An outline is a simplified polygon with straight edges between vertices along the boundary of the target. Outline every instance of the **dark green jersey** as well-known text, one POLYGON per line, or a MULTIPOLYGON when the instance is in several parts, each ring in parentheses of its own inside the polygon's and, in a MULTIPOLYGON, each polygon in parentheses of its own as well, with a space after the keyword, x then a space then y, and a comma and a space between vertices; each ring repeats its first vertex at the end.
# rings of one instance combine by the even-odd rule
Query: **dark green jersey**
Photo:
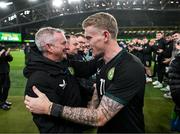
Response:
POLYGON ((102 65, 102 67, 98 69, 97 76, 97 86, 99 98, 101 99, 103 95, 104 95, 124 105, 124 108, 116 114, 116 116, 111 119, 105 126, 98 128, 98 132, 101 133, 112 133, 127 132, 129 133, 134 132, 138 133, 139 132, 144 132, 144 124, 143 107, 144 101, 145 79, 145 75, 144 68, 142 64, 139 59, 131 54, 124 50, 123 50, 109 62, 106 64, 102 65))

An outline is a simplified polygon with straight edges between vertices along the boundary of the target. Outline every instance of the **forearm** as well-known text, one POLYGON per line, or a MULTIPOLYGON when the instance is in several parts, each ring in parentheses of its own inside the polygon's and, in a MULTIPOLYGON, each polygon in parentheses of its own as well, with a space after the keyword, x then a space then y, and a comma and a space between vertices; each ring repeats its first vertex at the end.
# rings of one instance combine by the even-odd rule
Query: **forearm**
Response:
POLYGON ((101 124, 98 116, 99 116, 98 110, 96 109, 79 108, 74 108, 65 106, 63 110, 62 117, 66 119, 74 122, 88 125, 93 126, 100 126, 100 124, 101 124))
POLYGON ((88 102, 88 108, 92 108, 93 109, 97 108, 99 104, 99 100, 96 87, 94 85, 95 90, 94 88, 94 91, 91 101, 88 102))
POLYGON ((74 122, 79 123, 85 124, 98 127, 101 126, 102 126, 108 122, 108 121, 124 106, 106 97, 103 97, 103 98, 97 109, 82 108, 78 108, 65 106, 64 107, 61 105, 55 104, 54 103, 50 113, 52 116, 61 117, 74 122), (56 107, 54 106, 56 105, 56 107))
POLYGON ((95 109, 81 108, 64 106, 57 104, 53 103, 51 107, 51 104, 49 107, 50 112, 46 111, 48 112, 44 113, 52 116, 64 118, 64 119, 69 120, 76 123, 84 124, 97 127, 103 125, 102 120, 103 122, 102 118, 99 117, 103 117, 100 111, 101 110, 95 109))
POLYGON ((85 124, 93 126, 102 126, 108 122, 111 119, 122 109, 124 105, 121 104, 108 97, 104 96, 103 96, 99 105, 97 109, 83 108, 77 108, 73 107, 63 106, 59 104, 52 103, 46 96, 46 95, 41 92, 34 86, 33 85, 33 89, 34 93, 39 97, 35 98, 31 97, 26 95, 24 103, 26 104, 26 108, 28 108, 32 113, 41 114, 47 114, 52 116, 59 117, 69 120, 73 121, 73 122, 85 124))
POLYGON ((2 49, 0 52, 0 56, 2 56, 2 55, 5 51, 5 49, 2 49))

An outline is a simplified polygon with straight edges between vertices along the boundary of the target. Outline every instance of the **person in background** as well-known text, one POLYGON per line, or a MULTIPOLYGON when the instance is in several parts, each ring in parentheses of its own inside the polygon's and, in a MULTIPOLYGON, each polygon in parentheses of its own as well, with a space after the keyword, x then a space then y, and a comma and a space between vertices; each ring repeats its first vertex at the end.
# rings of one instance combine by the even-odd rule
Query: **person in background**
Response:
POLYGON ((28 58, 30 51, 31 47, 30 49, 30 43, 26 43, 24 46, 24 50, 25 58, 25 64, 29 63, 28 62, 28 58))
POLYGON ((82 33, 76 33, 75 36, 77 37, 77 41, 79 44, 79 48, 78 53, 81 60, 82 61, 88 61, 92 59, 93 59, 92 54, 92 49, 90 47, 89 43, 88 43, 86 38, 84 34, 82 33))
POLYGON ((79 60, 81 59, 76 58, 78 54, 78 52, 80 48, 80 46, 78 42, 77 41, 77 37, 74 35, 66 35, 67 43, 68 47, 67 54, 68 58, 72 59, 71 58, 74 60, 79 60))
POLYGON ((77 39, 77 41, 79 45, 78 55, 79 57, 79 61, 87 61, 86 56, 87 52, 84 51, 85 47, 86 49, 87 41, 84 35, 85 34, 80 33, 76 33, 75 35, 77 39))
MULTIPOLYGON (((61 119, 78 123, 85 124, 93 126, 98 127, 98 133, 141 133, 145 133, 144 122, 143 108, 144 102, 145 78, 145 73, 143 65, 138 58, 119 47, 117 40, 118 27, 116 19, 109 13, 100 12, 90 16, 83 21, 83 27, 85 31, 85 36, 92 49, 94 58, 95 57, 101 56, 104 62, 100 63, 97 69, 96 80, 96 86, 97 90, 95 89, 90 108, 74 107, 65 106, 55 103, 51 101, 41 92, 33 85, 33 90, 38 97, 34 98, 29 96, 25 96, 25 103, 27 108, 32 112, 38 114, 44 114, 61 119)), ((74 71, 77 76, 84 75, 82 74, 91 70, 91 68, 87 69, 80 66, 74 67, 74 71)))
POLYGON ((10 49, 9 47, 6 51, 6 48, 4 46, 0 46, 0 108, 4 110, 8 110, 12 107, 9 107, 13 104, 11 102, 7 101, 9 91, 10 87, 10 78, 9 74, 10 72, 10 68, 9 61, 10 63, 13 59, 12 55, 10 53, 10 49))
MULTIPOLYGON (((84 59, 86 57, 81 57, 79 53, 78 53, 80 46, 80 45, 84 46, 86 45, 85 43, 87 42, 84 42, 84 45, 83 43, 79 43, 81 39, 82 40, 87 41, 83 39, 85 37, 80 34, 78 34, 79 38, 79 40, 77 40, 77 36, 72 35, 68 35, 66 36, 67 40, 67 44, 68 48, 67 53, 68 60, 79 61, 88 61, 84 59), (80 57, 82 58, 79 58, 80 57)), ((83 78, 77 78, 80 88, 82 98, 83 102, 83 106, 86 107, 87 107, 88 102, 91 100, 94 90, 93 84, 94 84, 92 79, 91 78, 91 77, 87 79, 83 78)), ((85 47, 81 47, 83 48, 85 47)))
POLYGON ((165 64, 165 68, 164 75, 166 76, 167 80, 167 85, 163 88, 160 89, 160 90, 165 92, 169 92, 170 90, 168 82, 168 70, 172 55, 173 47, 174 44, 173 43, 172 36, 170 34, 166 34, 165 39, 166 39, 166 43, 165 48, 163 54, 163 59, 164 57, 163 62, 164 66, 165 64))
MULTIPOLYGON (((179 51, 176 47, 176 43, 180 38, 180 33, 177 31, 176 31, 172 33, 173 47, 172 53, 171 56, 171 60, 174 59, 174 58, 177 54, 178 50, 179 51)), ((163 95, 165 98, 172 99, 171 92, 170 91, 168 92, 163 95)), ((166 89, 167 89, 167 88, 166 87, 166 89)), ((170 90, 170 89, 169 88, 169 90, 170 90)))
POLYGON ((174 116, 171 122, 171 130, 176 132, 180 132, 180 37, 179 40, 177 40, 175 44, 176 52, 174 59, 171 62, 169 68, 169 82, 171 95, 174 102, 175 103, 174 114, 173 114, 174 116))
POLYGON ((156 35, 156 45, 153 45, 152 49, 153 49, 156 54, 157 62, 158 63, 157 66, 157 72, 158 80, 153 82, 152 84, 154 85, 154 88, 162 88, 163 86, 163 84, 162 84, 165 71, 165 64, 163 62, 164 60, 163 53, 165 49, 166 43, 166 41, 164 37, 164 33, 160 32, 157 32, 156 35))
MULTIPOLYGON (((142 41, 143 43, 143 47, 142 45, 143 51, 142 49, 143 57, 143 63, 145 67, 146 73, 146 82, 152 82, 152 76, 151 69, 152 55, 152 50, 150 44, 149 46, 149 42, 147 38, 145 36, 142 41)), ((150 42, 152 43, 151 40, 150 42)))

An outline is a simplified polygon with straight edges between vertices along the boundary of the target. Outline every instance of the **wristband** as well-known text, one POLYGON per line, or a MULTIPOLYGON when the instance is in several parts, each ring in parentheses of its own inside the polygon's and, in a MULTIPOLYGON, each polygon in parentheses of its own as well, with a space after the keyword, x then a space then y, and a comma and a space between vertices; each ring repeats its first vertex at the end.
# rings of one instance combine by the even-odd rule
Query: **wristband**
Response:
POLYGON ((62 105, 53 103, 51 108, 50 115, 57 117, 60 117, 62 115, 63 109, 64 107, 62 105))
POLYGON ((50 103, 48 111, 48 115, 50 115, 53 103, 50 103))

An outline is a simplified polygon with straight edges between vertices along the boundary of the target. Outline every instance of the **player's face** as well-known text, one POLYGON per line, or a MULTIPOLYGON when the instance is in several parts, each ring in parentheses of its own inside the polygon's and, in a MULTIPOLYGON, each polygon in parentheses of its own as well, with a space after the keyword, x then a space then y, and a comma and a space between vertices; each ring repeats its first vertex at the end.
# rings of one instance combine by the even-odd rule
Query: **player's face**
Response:
POLYGON ((104 31, 93 26, 89 26, 85 28, 85 34, 87 41, 87 42, 90 46, 90 47, 92 50, 93 56, 96 57, 100 55, 103 55, 105 50, 104 37, 103 32, 104 31))

